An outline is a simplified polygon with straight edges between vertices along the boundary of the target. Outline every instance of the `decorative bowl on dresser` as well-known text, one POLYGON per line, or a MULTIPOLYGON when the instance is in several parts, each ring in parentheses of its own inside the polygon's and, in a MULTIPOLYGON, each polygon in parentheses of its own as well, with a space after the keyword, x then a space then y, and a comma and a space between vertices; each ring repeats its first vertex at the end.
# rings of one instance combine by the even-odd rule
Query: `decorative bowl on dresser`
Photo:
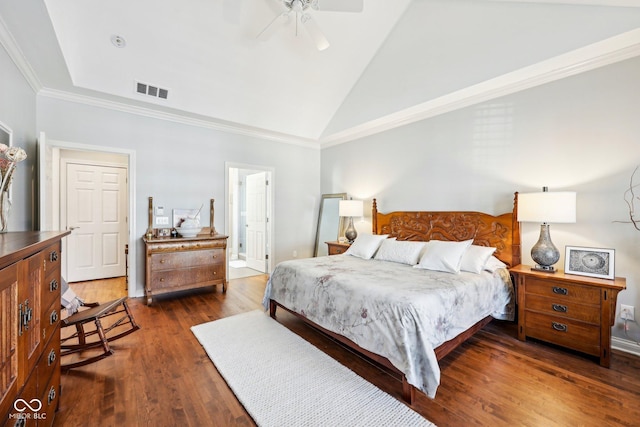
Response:
POLYGON ((52 426, 60 395, 60 329, 61 239, 70 232, 35 232, 13 232, 0 234, 0 419, 1 425, 12 426, 17 425, 52 426))
POLYGON ((525 341, 527 336, 598 357, 601 366, 610 367, 611 339, 611 328, 615 321, 616 302, 618 293, 626 288, 626 278, 617 277, 612 280, 595 278, 566 274, 562 271, 548 273, 532 270, 530 266, 518 265, 509 270, 514 276, 517 289, 518 319, 518 339, 525 341))

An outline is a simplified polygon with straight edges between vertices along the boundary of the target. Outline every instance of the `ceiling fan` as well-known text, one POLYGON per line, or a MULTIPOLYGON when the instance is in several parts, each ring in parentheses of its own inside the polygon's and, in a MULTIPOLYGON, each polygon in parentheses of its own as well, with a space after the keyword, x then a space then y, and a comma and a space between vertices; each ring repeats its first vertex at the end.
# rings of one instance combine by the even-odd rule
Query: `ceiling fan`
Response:
POLYGON ((278 24, 283 25, 288 22, 291 16, 295 14, 295 34, 298 35, 298 28, 299 24, 303 27, 314 42, 318 50, 322 51, 330 46, 329 42, 324 35, 310 13, 310 9, 317 11, 358 12, 362 12, 364 0, 278 0, 284 5, 284 11, 278 15, 258 34, 257 38, 263 40, 268 39, 274 31, 278 24))

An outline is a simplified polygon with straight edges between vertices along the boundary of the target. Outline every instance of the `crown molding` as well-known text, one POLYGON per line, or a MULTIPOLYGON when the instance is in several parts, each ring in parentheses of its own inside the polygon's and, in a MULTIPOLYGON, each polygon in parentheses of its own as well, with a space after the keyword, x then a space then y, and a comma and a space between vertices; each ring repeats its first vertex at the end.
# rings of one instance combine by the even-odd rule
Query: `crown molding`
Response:
POLYGON ((640 7, 640 0, 534 0, 536 1, 528 0, 491 0, 489 1, 500 2, 525 3, 557 4, 585 6, 592 6, 615 7, 640 7))
POLYGON ((319 144, 316 140, 245 126, 224 123, 211 119, 201 119, 179 114, 160 111, 150 108, 126 104, 126 103, 102 99, 97 97, 78 94, 70 92, 47 88, 43 88, 37 94, 41 96, 101 108, 167 121, 204 128, 261 139, 285 143, 310 148, 319 149, 319 144))
POLYGON ((10 32, 1 16, 0 17, 0 43, 4 48, 9 56, 23 75, 27 82, 36 94, 43 86, 31 66, 26 59, 19 46, 10 32))
POLYGON ((403 110, 353 127, 322 138, 320 142, 321 148, 326 148, 403 126, 442 114, 548 83, 638 56, 640 55, 640 29, 636 29, 520 69, 403 110))

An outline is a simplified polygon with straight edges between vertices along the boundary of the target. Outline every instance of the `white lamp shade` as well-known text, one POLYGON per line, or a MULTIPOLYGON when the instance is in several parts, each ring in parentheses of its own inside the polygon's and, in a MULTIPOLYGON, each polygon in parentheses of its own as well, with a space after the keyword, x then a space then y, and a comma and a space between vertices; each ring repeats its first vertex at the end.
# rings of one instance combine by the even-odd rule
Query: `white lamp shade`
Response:
POLYGON ((339 200, 339 216, 346 217, 363 217, 363 201, 359 200, 339 200))
POLYGON ((517 211, 518 221, 523 222, 554 223, 576 223, 576 192, 539 192, 537 193, 530 193, 518 194, 518 209, 517 211))

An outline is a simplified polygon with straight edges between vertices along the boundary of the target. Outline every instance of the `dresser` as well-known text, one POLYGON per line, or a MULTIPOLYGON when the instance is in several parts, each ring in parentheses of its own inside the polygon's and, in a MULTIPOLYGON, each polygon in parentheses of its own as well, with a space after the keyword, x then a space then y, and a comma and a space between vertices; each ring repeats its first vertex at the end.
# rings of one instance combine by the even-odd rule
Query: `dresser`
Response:
POLYGON ((203 287, 221 285, 222 292, 226 292, 226 258, 227 236, 216 234, 212 235, 200 235, 190 238, 175 237, 161 238, 151 238, 143 237, 146 250, 145 262, 146 266, 145 287, 145 296, 148 305, 152 304, 154 295, 203 287))
POLYGON ((615 321, 616 302, 618 293, 626 288, 626 280, 620 277, 610 280, 567 274, 562 271, 554 273, 538 272, 525 265, 519 265, 509 270, 516 280, 518 312, 518 338, 525 341, 528 336, 534 338, 598 357, 601 366, 610 367, 611 339, 611 328, 615 321))
POLYGON ((349 243, 344 243, 336 241, 331 241, 327 242, 324 242, 327 244, 328 248, 328 255, 335 255, 345 253, 349 247, 352 245, 349 243))
POLYGON ((0 421, 1 425, 51 426, 53 422, 60 395, 60 289, 61 239, 70 232, 13 232, 0 234, 0 421))

